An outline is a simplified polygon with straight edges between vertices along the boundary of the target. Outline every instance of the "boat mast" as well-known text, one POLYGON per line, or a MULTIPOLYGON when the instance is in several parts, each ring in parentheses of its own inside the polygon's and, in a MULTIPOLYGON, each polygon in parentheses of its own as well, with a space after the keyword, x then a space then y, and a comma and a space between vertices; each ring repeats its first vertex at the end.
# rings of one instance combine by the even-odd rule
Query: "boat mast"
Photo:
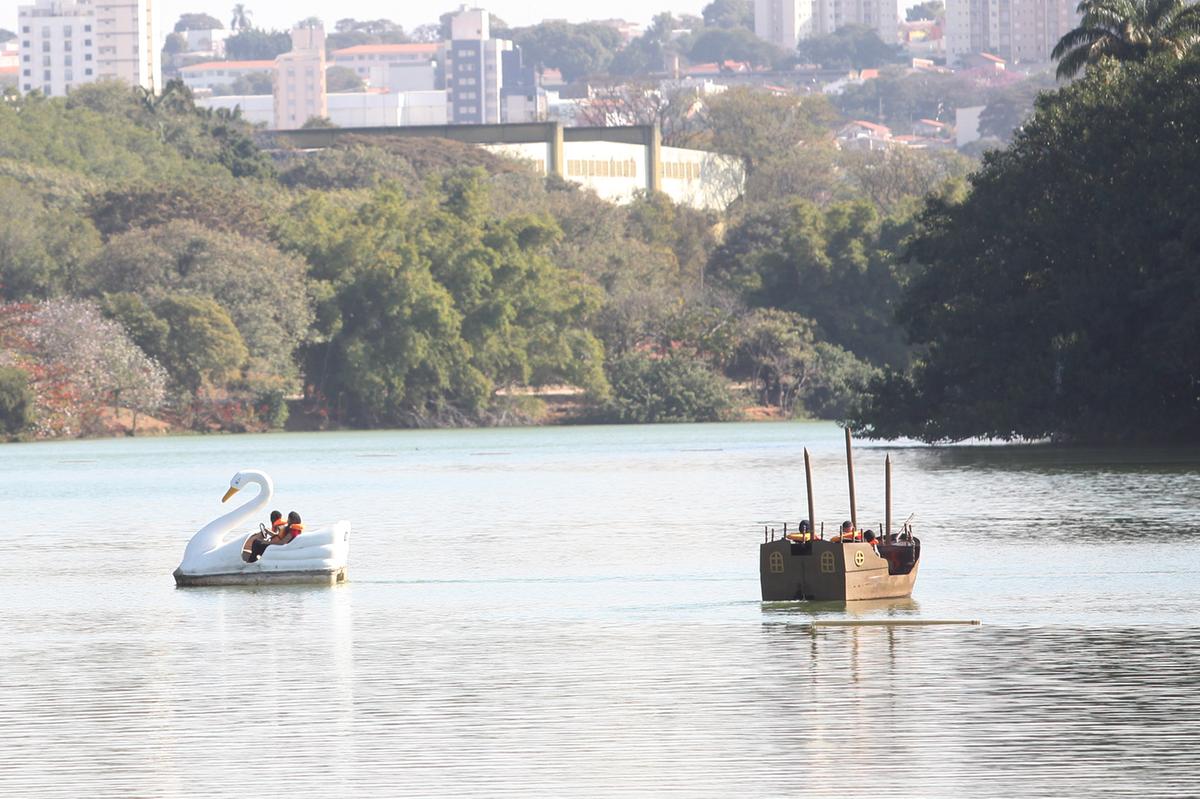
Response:
POLYGON ((850 427, 844 427, 845 433, 846 450, 849 488, 850 510, 851 522, 853 529, 857 532, 856 505, 854 474, 852 451, 852 440, 850 427))
POLYGON ((892 523, 892 480, 890 454, 885 457, 885 517, 886 523, 884 541, 887 542, 890 538, 892 523))
POLYGON ((809 452, 805 446, 804 452, 805 473, 808 509, 809 535, 810 539, 816 539, 816 534, 814 504, 811 463, 809 452))

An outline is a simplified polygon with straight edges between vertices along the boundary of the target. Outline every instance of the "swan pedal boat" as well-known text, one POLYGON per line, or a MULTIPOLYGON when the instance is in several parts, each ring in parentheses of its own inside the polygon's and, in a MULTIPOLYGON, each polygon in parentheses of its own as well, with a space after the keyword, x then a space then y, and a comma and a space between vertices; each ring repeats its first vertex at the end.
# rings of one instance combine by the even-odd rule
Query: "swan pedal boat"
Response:
POLYGON ((177 586, 292 584, 338 584, 346 581, 351 526, 349 521, 339 521, 329 528, 304 532, 287 544, 270 545, 256 562, 248 562, 251 542, 260 536, 259 531, 245 532, 245 526, 265 517, 273 494, 273 483, 266 473, 256 470, 243 470, 234 475, 222 502, 249 484, 259 485, 259 494, 245 504, 214 520, 199 530, 188 543, 181 563, 174 573, 177 586))

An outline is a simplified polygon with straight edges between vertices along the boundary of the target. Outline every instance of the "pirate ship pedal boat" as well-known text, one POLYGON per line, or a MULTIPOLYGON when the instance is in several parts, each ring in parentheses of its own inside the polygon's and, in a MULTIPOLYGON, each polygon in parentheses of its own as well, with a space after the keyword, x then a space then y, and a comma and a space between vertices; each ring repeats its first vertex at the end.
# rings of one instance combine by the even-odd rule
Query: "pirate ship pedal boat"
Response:
POLYGON ((890 455, 885 461, 886 522, 880 536, 871 541, 865 540, 866 536, 858 533, 850 430, 846 428, 846 444, 852 532, 826 539, 818 536, 815 524, 811 463, 808 449, 804 450, 808 511, 807 527, 789 535, 785 525, 783 537, 775 539, 773 534, 760 545, 760 581, 763 601, 817 600, 822 601, 852 601, 910 597, 919 571, 920 544, 907 521, 896 534, 892 532, 891 473, 890 455))

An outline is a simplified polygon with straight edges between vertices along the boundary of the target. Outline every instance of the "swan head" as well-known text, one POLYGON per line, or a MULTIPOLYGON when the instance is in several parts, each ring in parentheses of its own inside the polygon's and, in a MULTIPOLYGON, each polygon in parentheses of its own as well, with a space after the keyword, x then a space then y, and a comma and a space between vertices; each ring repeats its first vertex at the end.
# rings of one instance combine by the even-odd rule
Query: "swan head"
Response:
POLYGON ((269 499, 273 492, 273 483, 267 474, 259 470, 253 469, 245 469, 237 472, 230 481, 229 488, 222 499, 224 503, 231 497, 240 490, 251 484, 259 486, 264 496, 269 499))
POLYGON ((249 482, 246 475, 240 471, 233 476, 230 482, 230 486, 222 499, 223 503, 229 500, 229 499, 249 482))

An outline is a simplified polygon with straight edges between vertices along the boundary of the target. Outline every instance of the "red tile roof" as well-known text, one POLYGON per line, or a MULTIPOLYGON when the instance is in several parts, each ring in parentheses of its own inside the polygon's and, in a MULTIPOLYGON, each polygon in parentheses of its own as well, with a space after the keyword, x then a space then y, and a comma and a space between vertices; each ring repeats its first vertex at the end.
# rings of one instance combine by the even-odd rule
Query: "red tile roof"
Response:
POLYGON ((891 132, 889 127, 861 120, 855 120, 848 124, 861 126, 876 134, 890 136, 891 132))

